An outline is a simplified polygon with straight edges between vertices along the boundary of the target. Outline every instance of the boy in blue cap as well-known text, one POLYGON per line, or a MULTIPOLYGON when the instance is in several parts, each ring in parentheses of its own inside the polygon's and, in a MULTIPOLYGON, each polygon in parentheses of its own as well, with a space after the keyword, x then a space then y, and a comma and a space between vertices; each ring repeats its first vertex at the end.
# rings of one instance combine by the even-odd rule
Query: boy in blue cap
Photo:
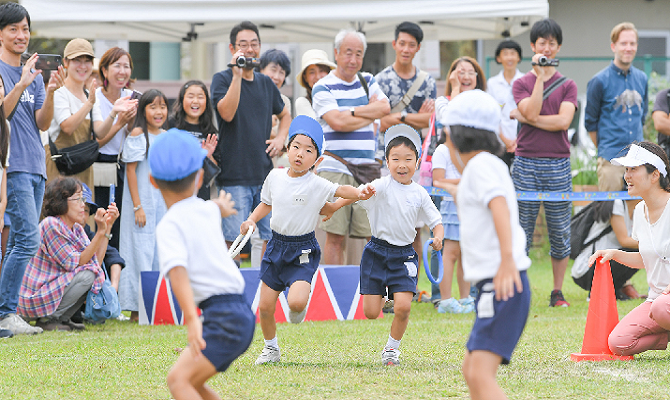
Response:
POLYGON ((184 314, 184 322, 188 328, 188 347, 182 353, 167 377, 168 386, 175 399, 216 399, 221 398, 204 383, 218 372, 224 372, 250 345, 255 327, 255 318, 243 294, 244 280, 236 265, 228 254, 226 245, 220 226, 220 219, 235 213, 234 204, 229 194, 222 191, 217 199, 205 201, 195 196, 202 183, 202 167, 206 152, 191 134, 177 129, 172 129, 157 137, 149 149, 148 159, 151 172, 150 182, 160 190, 165 201, 168 211, 158 225, 156 237, 158 248, 161 272, 169 277, 173 291, 184 314), (200 320, 197 313, 198 306, 202 311, 204 320, 200 320))
POLYGON ((289 320, 293 323, 300 323, 304 318, 311 288, 311 282, 319 263, 321 252, 314 234, 321 210, 328 200, 338 197, 357 200, 369 198, 374 193, 367 187, 359 189, 346 185, 339 186, 310 172, 322 153, 323 133, 321 125, 309 116, 298 116, 292 122, 289 129, 288 156, 289 168, 271 170, 261 189, 261 202, 239 229, 241 233, 246 233, 248 229, 272 211, 270 223, 273 233, 262 260, 260 274, 261 284, 259 305, 260 323, 266 343, 256 362, 257 365, 280 361, 281 354, 276 336, 275 308, 279 294, 288 287, 289 320))

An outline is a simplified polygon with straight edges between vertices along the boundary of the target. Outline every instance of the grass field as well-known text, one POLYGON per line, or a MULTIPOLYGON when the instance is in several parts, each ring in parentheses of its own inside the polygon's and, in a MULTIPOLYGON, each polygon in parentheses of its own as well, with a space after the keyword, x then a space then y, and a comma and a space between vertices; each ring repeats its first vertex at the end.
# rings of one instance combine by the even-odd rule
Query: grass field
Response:
MULTIPOLYGON (((324 322, 309 322, 298 325, 281 324, 278 328, 278 336, 283 355, 281 364, 258 367, 252 364, 263 346, 260 327, 250 348, 226 373, 217 375, 209 383, 223 398, 240 399, 288 398, 407 399, 468 398, 468 392, 460 371, 465 345, 474 315, 438 315, 430 304, 414 304, 409 326, 402 343, 401 367, 392 368, 380 366, 380 352, 387 338, 392 317, 372 321, 324 322)), ((47 333, 31 337, 22 336, 0 341, 0 399, 170 399, 164 377, 178 356, 173 349, 186 345, 186 328, 173 326, 139 326, 126 322, 110 321, 100 326, 90 326, 82 333, 47 333)), ((628 362, 574 363, 569 358, 571 352, 580 352, 587 310, 586 293, 577 287, 567 274, 563 291, 572 307, 552 309, 547 306, 552 276, 548 258, 535 250, 529 276, 533 293, 531 310, 525 331, 510 364, 499 369, 499 383, 511 399, 651 399, 670 398, 670 358, 667 351, 648 352, 628 362)), ((620 317, 637 305, 639 301, 618 302, 620 317)), ((647 288, 643 270, 633 279, 638 290, 647 288)), ((423 276, 421 286, 429 287, 423 276)))

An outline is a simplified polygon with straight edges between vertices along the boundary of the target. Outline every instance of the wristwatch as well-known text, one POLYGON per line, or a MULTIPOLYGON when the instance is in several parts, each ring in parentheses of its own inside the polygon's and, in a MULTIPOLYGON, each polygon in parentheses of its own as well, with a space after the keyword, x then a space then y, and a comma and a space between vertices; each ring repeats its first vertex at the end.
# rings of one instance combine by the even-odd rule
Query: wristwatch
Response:
POLYGON ((352 116, 355 116, 355 107, 350 107, 350 111, 352 116))
POLYGON ((405 119, 407 115, 408 114, 406 110, 402 110, 400 113, 401 117, 400 116, 400 121, 404 123, 405 121, 405 119))
POLYGON ((108 239, 106 240, 111 241, 113 235, 110 233, 103 235, 108 239))

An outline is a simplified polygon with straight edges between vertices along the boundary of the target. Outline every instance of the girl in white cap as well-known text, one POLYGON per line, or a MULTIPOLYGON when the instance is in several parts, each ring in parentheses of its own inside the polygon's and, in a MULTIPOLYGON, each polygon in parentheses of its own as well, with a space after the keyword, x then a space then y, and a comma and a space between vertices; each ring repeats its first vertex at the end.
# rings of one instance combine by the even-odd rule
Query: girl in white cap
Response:
POLYGON ((643 200, 635 208, 633 218, 633 229, 632 238, 639 241, 639 252, 625 252, 621 250, 600 250, 594 253, 589 260, 590 265, 601 257, 603 261, 614 260, 635 269, 646 269, 649 288, 647 300, 633 310, 621 320, 610 334, 608 340, 610 350, 617 355, 629 355, 638 354, 648 350, 663 350, 667 348, 670 330, 670 181, 668 174, 670 167, 667 155, 661 147, 648 141, 630 145, 627 156, 613 159, 612 164, 626 166, 624 178, 628 186, 628 193, 632 196, 640 196, 643 200))

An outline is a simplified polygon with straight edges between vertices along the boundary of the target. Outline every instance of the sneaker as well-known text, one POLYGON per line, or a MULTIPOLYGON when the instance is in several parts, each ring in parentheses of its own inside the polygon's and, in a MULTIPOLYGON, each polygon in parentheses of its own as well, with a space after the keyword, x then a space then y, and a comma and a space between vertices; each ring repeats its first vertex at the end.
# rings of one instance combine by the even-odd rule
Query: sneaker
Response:
POLYGON ((118 317, 116 319, 119 321, 130 321, 130 318, 124 314, 122 313, 120 313, 118 317))
POLYGON ((430 297, 426 291, 422 291, 415 294, 412 299, 413 302, 426 303, 430 303, 430 297))
POLYGON ((289 310, 289 314, 288 318, 290 322, 296 324, 301 323, 304 319, 306 314, 307 308, 305 308, 300 312, 296 312, 292 310, 289 310))
POLYGON ((563 295, 561 290, 553 290, 550 295, 550 307, 569 307, 570 304, 566 301, 563 295))
POLYGON ((382 312, 386 314, 393 314, 394 312, 394 300, 387 300, 384 305, 382 309, 382 312))
POLYGON ((399 365, 399 361, 400 351, 396 349, 390 348, 384 348, 381 355, 382 364, 386 366, 395 366, 399 365))
POLYGON ((10 313, 5 318, 0 321, 0 329, 6 329, 12 331, 13 335, 26 334, 38 334, 43 332, 42 328, 36 326, 34 327, 29 324, 19 316, 14 313, 10 313))
POLYGON ((260 365, 268 363, 275 363, 280 361, 281 356, 280 349, 272 347, 266 345, 263 349, 261 354, 255 362, 255 365, 260 365))
POLYGON ((36 321, 36 326, 40 328, 44 331, 72 331, 72 328, 64 323, 53 319, 41 318, 36 321))
POLYGON ((464 313, 464 306, 460 302, 453 298, 451 298, 444 300, 440 301, 437 308, 438 313, 443 313, 441 314, 450 313, 459 314, 464 313))
POLYGON ((0 338, 10 338, 14 336, 14 335, 11 330, 5 329, 0 329, 0 338))
POLYGON ((75 322, 71 319, 69 320, 60 322, 64 325, 68 326, 74 331, 81 331, 85 330, 85 326, 83 323, 79 323, 75 322))

